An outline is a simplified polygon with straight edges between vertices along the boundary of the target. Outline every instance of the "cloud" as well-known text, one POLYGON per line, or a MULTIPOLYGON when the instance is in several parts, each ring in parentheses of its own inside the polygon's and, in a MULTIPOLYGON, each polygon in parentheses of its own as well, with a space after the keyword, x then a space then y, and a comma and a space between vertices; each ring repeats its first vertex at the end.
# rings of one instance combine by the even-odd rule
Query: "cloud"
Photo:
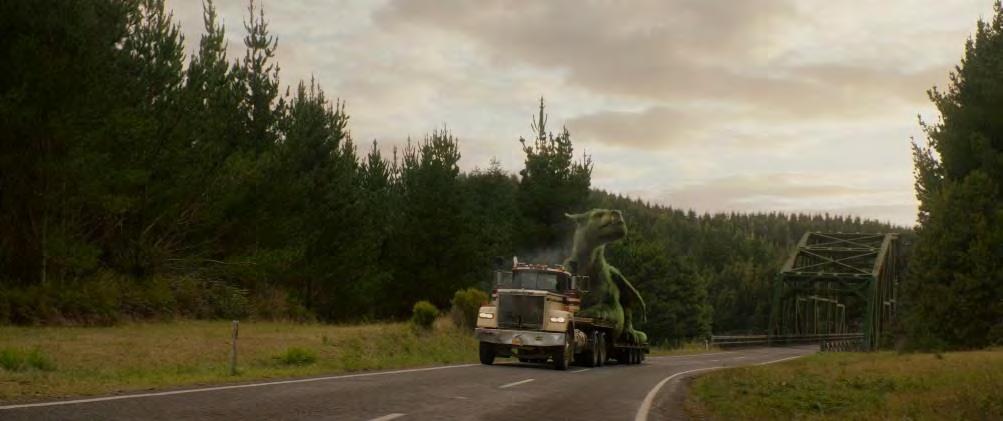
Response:
POLYGON ((630 7, 614 2, 557 1, 515 5, 509 2, 495 1, 472 2, 421 0, 397 0, 376 13, 375 21, 387 27, 420 26, 436 28, 478 41, 501 67, 524 63, 565 72, 568 83, 591 90, 598 95, 612 95, 659 102, 715 101, 745 106, 761 115, 773 114, 782 118, 800 117, 869 116, 887 109, 925 102, 924 90, 946 78, 945 62, 905 69, 867 61, 823 62, 802 48, 813 44, 791 42, 791 36, 813 12, 792 0, 741 2, 683 0, 633 2, 630 7))
MULTIPOLYGON (((621 2, 582 0, 531 2, 434 0, 317 1, 263 0, 271 31, 279 38, 278 56, 283 85, 316 76, 330 98, 347 99, 352 135, 365 148, 376 138, 384 150, 446 124, 460 138, 463 168, 484 167, 492 156, 500 159, 506 168, 516 172, 524 160, 516 138, 529 135, 528 123, 540 96, 546 96, 553 129, 565 123, 573 135, 576 152, 587 151, 595 161, 595 186, 701 210, 836 209, 868 215, 895 215, 902 224, 914 220, 905 209, 914 209, 908 137, 922 134, 915 125, 915 115, 935 113, 924 93, 934 85, 943 86, 980 14, 992 16, 989 0, 940 0, 917 7, 913 0, 892 0, 876 3, 805 0, 676 0, 621 2)), ((227 28, 231 60, 241 58, 245 1, 216 2, 227 28)), ((201 32, 201 1, 169 0, 193 50, 201 32)))
POLYGON ((861 214, 908 225, 915 220, 916 208, 910 192, 882 186, 866 185, 866 179, 855 175, 845 176, 840 174, 775 172, 750 175, 735 175, 691 183, 661 192, 661 202, 680 208, 692 208, 704 211, 768 211, 772 210, 815 213, 828 212, 835 214, 861 214))
POLYGON ((567 123, 575 137, 593 140, 610 145, 643 148, 660 149, 687 142, 700 135, 708 123, 703 114, 661 106, 644 109, 638 112, 622 111, 603 111, 571 118, 567 123))

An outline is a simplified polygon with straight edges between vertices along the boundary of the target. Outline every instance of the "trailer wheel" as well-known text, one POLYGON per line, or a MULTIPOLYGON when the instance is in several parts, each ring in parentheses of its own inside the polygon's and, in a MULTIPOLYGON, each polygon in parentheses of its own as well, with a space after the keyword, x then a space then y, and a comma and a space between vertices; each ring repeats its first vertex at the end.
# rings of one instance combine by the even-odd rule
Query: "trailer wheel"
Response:
POLYGON ((595 367, 599 365, 599 336, 598 332, 593 332, 592 339, 592 345, 587 356, 586 355, 585 365, 588 367, 595 367))
POLYGON ((606 362, 607 358, 607 351, 604 333, 599 333, 597 338, 598 360, 597 366, 604 366, 606 362))
POLYGON ((479 342, 479 352, 480 362, 485 365, 492 365, 496 356, 496 351, 493 344, 485 342, 479 342))
POLYGON ((563 346, 555 347, 552 353, 552 358, 554 362, 554 369, 559 370, 566 370, 568 367, 573 356, 573 349, 571 346, 569 339, 569 335, 566 334, 563 346))

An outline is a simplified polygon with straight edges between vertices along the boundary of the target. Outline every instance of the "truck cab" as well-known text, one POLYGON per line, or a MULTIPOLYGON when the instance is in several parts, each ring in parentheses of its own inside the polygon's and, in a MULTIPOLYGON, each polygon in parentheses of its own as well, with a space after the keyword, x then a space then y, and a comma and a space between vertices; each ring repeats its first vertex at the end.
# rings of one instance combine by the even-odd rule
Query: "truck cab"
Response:
POLYGON ((514 262, 510 270, 496 270, 494 287, 489 305, 480 308, 477 321, 476 336, 480 343, 480 356, 482 364, 491 364, 496 357, 516 357, 525 362, 542 362, 552 358, 556 368, 564 369, 570 364, 579 343, 574 327, 574 314, 580 309, 582 289, 588 278, 575 276, 562 265, 538 265, 514 262))
POLYGON ((572 362, 591 367, 604 365, 609 357, 621 364, 640 364, 649 350, 647 343, 635 343, 616 337, 617 325, 614 321, 578 316, 583 296, 588 293, 590 279, 586 276, 575 276, 576 268, 567 268, 561 265, 522 264, 513 258, 511 266, 506 268, 503 260, 496 263, 494 286, 489 305, 480 307, 474 336, 479 340, 480 362, 489 365, 498 357, 516 357, 523 362, 541 362, 552 361, 555 369, 565 370, 572 362))

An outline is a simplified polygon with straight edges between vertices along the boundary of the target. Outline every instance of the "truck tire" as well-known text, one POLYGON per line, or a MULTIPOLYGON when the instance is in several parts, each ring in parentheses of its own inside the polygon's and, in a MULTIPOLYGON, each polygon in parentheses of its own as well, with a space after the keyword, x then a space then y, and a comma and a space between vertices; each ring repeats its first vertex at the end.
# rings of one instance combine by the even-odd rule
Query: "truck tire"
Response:
POLYGON ((598 338, 598 344, 597 346, 599 354, 598 358, 598 362, 597 366, 604 366, 606 362, 607 358, 607 351, 605 339, 605 333, 599 333, 598 338))
POLYGON ((480 342, 479 347, 479 352, 480 362, 485 365, 492 365, 496 356, 496 352, 493 344, 485 342, 480 342))
POLYGON ((554 369, 563 371, 567 369, 573 357, 573 349, 569 341, 569 335, 565 335, 564 345, 562 346, 555 347, 552 352, 552 358, 554 362, 554 369))
POLYGON ((591 341, 592 345, 584 357, 584 362, 587 367, 594 367, 598 366, 599 362, 599 332, 593 332, 593 336, 591 341))

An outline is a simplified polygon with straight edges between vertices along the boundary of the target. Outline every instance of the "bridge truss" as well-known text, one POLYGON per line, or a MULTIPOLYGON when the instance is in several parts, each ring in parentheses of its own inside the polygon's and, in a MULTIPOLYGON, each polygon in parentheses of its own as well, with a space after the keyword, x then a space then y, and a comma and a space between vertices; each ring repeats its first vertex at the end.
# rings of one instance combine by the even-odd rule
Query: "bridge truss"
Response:
POLYGON ((775 279, 768 340, 772 343, 797 342, 822 342, 852 337, 861 338, 863 350, 873 350, 879 346, 883 334, 896 315, 896 305, 900 256, 897 234, 831 233, 809 232, 802 237, 797 247, 775 279))

